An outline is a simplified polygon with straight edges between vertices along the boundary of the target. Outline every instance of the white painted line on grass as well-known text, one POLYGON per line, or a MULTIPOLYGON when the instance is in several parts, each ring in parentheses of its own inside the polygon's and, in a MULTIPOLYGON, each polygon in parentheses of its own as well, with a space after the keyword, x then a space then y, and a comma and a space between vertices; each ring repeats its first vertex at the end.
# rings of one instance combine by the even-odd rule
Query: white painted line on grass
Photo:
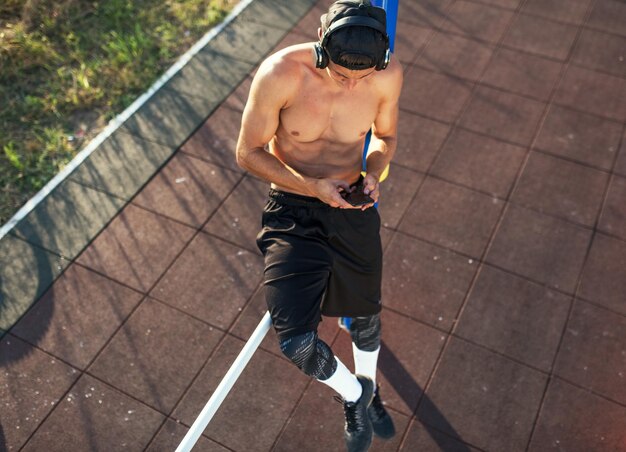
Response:
POLYGON ((8 222, 0 228, 0 239, 10 232, 15 225, 28 214, 48 195, 101 144, 148 100, 168 81, 175 75, 202 49, 245 9, 245 8, 255 0, 241 0, 223 21, 209 31, 184 54, 145 92, 121 113, 111 120, 103 130, 92 140, 57 174, 36 194, 19 209, 8 222))

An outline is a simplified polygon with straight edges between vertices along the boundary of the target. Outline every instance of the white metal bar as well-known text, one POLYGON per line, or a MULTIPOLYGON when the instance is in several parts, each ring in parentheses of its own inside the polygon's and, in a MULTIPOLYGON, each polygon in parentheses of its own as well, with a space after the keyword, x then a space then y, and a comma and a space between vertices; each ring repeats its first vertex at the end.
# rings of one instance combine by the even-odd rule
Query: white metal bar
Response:
POLYGON ((267 333, 271 326, 271 321, 269 311, 267 311, 252 334, 250 338, 243 348, 203 409, 177 448, 175 452, 189 452, 193 447, 236 381, 267 333))

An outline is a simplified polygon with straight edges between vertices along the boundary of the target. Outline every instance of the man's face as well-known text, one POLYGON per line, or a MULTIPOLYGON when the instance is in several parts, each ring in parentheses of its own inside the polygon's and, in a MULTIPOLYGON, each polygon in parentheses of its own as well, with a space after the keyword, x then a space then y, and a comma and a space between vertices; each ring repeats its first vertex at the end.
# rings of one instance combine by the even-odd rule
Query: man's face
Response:
POLYGON ((359 82, 368 78, 375 72, 375 68, 371 68, 363 70, 351 70, 336 64, 334 62, 330 61, 327 67, 327 72, 332 79, 343 87, 350 90, 356 87, 359 82))

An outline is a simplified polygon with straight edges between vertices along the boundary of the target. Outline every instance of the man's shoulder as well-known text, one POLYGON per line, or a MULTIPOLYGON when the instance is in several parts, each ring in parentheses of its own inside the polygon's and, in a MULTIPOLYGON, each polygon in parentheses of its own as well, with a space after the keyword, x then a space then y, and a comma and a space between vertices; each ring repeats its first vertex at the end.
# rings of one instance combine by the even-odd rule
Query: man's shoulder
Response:
POLYGON ((403 68, 399 61, 393 56, 388 66, 385 70, 377 72, 375 79, 373 81, 373 85, 375 86, 375 90, 379 92, 381 96, 386 98, 390 96, 393 97, 397 97, 402 87, 403 79, 403 68))
POLYGON ((295 97, 301 89, 309 71, 311 71, 312 43, 307 43, 288 47, 277 52, 267 58, 263 61, 254 77, 251 89, 250 96, 256 99, 271 99, 271 102, 278 102, 283 108, 295 97))
POLYGON ((391 60, 387 68, 383 71, 379 71, 377 75, 379 75, 378 79, 385 83, 402 83, 403 73, 403 69, 401 64, 395 56, 392 56, 391 60))
POLYGON ((264 77, 292 79, 305 72, 311 66, 313 47, 313 43, 304 43, 286 47, 271 55, 263 61, 255 77, 264 77))

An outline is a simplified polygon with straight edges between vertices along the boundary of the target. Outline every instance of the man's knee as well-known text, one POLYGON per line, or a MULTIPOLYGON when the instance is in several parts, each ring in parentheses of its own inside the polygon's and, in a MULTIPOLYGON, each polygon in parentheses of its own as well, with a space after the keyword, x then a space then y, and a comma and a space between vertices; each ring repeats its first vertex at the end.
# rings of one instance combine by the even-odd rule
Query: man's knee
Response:
POLYGON ((375 315, 364 317, 357 317, 352 319, 350 326, 350 334, 353 342, 358 349, 365 351, 374 351, 380 347, 380 335, 381 331, 380 314, 373 314, 375 315))
POLYGON ((310 332, 280 340, 280 347, 283 354, 287 357, 299 368, 306 374, 320 380, 324 380, 328 378, 335 372, 337 364, 332 351, 328 345, 319 339, 316 332, 310 332))

